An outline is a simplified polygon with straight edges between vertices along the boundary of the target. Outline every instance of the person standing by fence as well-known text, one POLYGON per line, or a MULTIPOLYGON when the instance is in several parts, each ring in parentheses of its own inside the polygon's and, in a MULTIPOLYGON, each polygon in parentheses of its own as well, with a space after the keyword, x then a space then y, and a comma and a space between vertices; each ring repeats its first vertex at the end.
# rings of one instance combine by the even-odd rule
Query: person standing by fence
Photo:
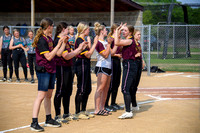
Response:
POLYGON ((54 87, 56 74, 56 67, 55 56, 60 47, 64 47, 66 43, 66 37, 62 37, 55 48, 53 48, 53 42, 52 38, 48 36, 53 30, 53 21, 49 18, 45 18, 41 20, 40 27, 38 30, 33 43, 33 47, 35 47, 36 51, 36 72, 38 79, 38 93, 33 106, 33 111, 32 122, 30 126, 31 130, 38 131, 44 131, 44 128, 39 125, 38 122, 38 116, 41 104, 44 99, 44 108, 45 106, 46 117, 45 126, 55 127, 59 127, 62 125, 61 124, 53 119, 52 120, 51 111, 51 100, 52 94, 54 87))
POLYGON ((34 38, 33 31, 31 30, 29 30, 28 33, 29 38, 26 39, 27 50, 28 56, 28 62, 30 70, 31 77, 31 81, 29 82, 34 83, 35 82, 34 77, 34 68, 36 65, 36 59, 35 48, 32 47, 32 42, 33 44, 34 38))
POLYGON ((122 115, 117 118, 121 119, 132 118, 133 116, 132 110, 131 108, 131 104, 132 102, 132 106, 135 107, 137 106, 135 99, 137 88, 135 85, 136 85, 137 81, 137 79, 141 70, 142 62, 141 58, 136 56, 136 55, 138 52, 139 46, 137 46, 133 36, 134 34, 134 27, 131 25, 126 26, 126 24, 122 25, 121 25, 116 29, 115 40, 115 45, 119 46, 123 46, 122 52, 123 64, 123 68, 122 87, 122 91, 124 98, 126 112, 122 114, 122 115), (125 39, 120 39, 121 30, 123 29, 123 37, 125 37, 125 39))
POLYGON ((9 49, 10 41, 12 36, 9 32, 9 28, 8 26, 4 26, 3 29, 5 35, 1 36, 0 43, 0 56, 2 60, 3 66, 3 72, 4 76, 2 80, 4 83, 7 79, 7 63, 9 66, 9 77, 8 82, 12 82, 13 69, 12 60, 12 50, 9 49))
POLYGON ((17 80, 16 81, 16 82, 20 82, 19 73, 19 61, 21 64, 23 69, 25 80, 23 81, 28 82, 27 73, 26 59, 25 52, 26 50, 25 45, 25 41, 23 37, 20 37, 19 31, 16 29, 13 30, 13 35, 14 35, 11 40, 10 42, 9 49, 12 50, 13 50, 12 53, 12 57, 14 61, 15 72, 17 80))

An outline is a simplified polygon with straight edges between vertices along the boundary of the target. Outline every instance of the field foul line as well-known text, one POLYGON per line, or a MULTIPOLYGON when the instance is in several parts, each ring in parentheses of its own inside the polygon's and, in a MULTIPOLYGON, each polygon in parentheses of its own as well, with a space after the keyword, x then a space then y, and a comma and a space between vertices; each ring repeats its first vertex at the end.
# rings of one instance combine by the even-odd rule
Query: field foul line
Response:
MULTIPOLYGON (((27 128, 31 126, 29 125, 25 126, 24 126, 16 128, 6 130, 2 131, 0 131, 0 133, 3 133, 17 130, 27 128)), ((40 122, 42 123, 38 123, 40 124, 44 124, 46 122, 40 122)))
MULTIPOLYGON (((15 128, 2 131, 0 131, 0 133, 4 133, 17 130, 27 128, 31 126, 29 125, 24 126, 15 128)), ((151 100, 137 103, 140 105, 149 103, 153 103, 157 101, 162 101, 158 99, 156 100, 151 100)), ((46 122, 42 122, 38 124, 40 124, 40 125, 45 123, 46 122)), ((124 106, 123 104, 122 106, 124 106)), ((90 113, 92 113, 91 111, 90 113)))

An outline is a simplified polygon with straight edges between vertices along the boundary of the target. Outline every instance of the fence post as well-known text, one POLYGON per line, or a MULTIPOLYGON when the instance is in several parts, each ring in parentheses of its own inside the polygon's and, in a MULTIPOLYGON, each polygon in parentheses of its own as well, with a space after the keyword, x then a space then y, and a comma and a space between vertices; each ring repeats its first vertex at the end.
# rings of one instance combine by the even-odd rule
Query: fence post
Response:
POLYGON ((175 53, 176 55, 175 50, 175 26, 173 24, 173 58, 175 58, 175 53))
POLYGON ((159 58, 159 26, 157 26, 157 58, 159 58))
POLYGON ((149 38, 148 47, 147 51, 148 49, 147 53, 148 51, 147 58, 147 64, 148 62, 147 67, 147 75, 150 76, 150 66, 151 68, 150 60, 150 56, 151 46, 151 42, 150 44, 151 40, 151 25, 149 25, 149 27, 148 31, 150 32, 148 34, 149 38))
POLYGON ((189 33, 188 28, 188 26, 186 24, 186 58, 191 57, 190 52, 189 40, 189 36, 188 31, 189 33))

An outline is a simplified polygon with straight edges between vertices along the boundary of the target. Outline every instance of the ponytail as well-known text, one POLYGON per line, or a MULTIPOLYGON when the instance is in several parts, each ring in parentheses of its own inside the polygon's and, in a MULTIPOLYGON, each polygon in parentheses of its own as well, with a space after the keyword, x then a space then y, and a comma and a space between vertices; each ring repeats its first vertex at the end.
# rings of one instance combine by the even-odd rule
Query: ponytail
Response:
POLYGON ((42 27, 40 27, 37 31, 36 35, 32 44, 33 47, 37 47, 37 42, 38 44, 39 39, 43 33, 42 27))
POLYGON ((108 35, 108 37, 111 37, 113 35, 114 31, 118 26, 118 25, 114 23, 111 27, 110 31, 108 35))
POLYGON ((41 20, 40 25, 41 26, 37 31, 36 35, 34 39, 34 42, 32 44, 33 47, 37 47, 37 42, 38 44, 39 39, 42 35, 43 34, 43 30, 45 30, 49 27, 47 26, 52 26, 53 24, 53 20, 49 18, 45 18, 41 20))
POLYGON ((77 27, 77 34, 75 39, 75 43, 77 39, 80 35, 81 34, 88 28, 90 27, 85 23, 84 22, 80 22, 77 27))

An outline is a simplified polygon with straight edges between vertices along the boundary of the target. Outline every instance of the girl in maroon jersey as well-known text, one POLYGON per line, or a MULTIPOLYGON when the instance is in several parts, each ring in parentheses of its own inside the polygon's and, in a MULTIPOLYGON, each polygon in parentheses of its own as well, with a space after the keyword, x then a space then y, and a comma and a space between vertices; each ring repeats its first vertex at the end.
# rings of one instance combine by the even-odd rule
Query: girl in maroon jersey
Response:
MULTIPOLYGON (((94 43, 92 47, 90 48, 87 46, 81 53, 77 55, 77 59, 75 65, 75 71, 77 78, 77 92, 75 98, 76 113, 78 118, 83 119, 88 119, 92 117, 94 117, 95 116, 91 114, 87 112, 86 113, 86 109, 88 98, 92 88, 91 87, 91 83, 90 64, 90 58, 94 51, 96 46, 97 40, 97 36, 94 40, 94 43)), ((83 22, 80 22, 77 27, 77 32, 75 44, 75 48, 78 48, 81 43, 84 42, 86 42, 85 41, 84 37, 89 35, 89 26, 83 22)))
MULTIPOLYGON (((61 125, 61 124, 54 120, 51 116, 51 98, 54 87, 56 74, 55 76, 56 70, 56 63, 54 58, 57 53, 60 49, 60 47, 65 47, 67 41, 67 37, 62 37, 55 48, 53 48, 53 43, 52 38, 48 36, 53 30, 53 21, 49 18, 45 18, 41 20, 40 27, 38 30, 33 43, 32 45, 36 48, 36 72, 38 79, 38 93, 33 106, 33 114, 31 126, 31 130, 38 131, 44 131, 44 128, 39 125, 38 122, 38 116, 41 104, 44 99, 44 108, 45 106, 46 117, 45 126, 58 127, 62 126, 61 125)), ((63 51, 62 49, 61 52, 63 51)))
POLYGON ((136 98, 136 94, 138 83, 139 83, 138 80, 140 78, 142 67, 142 62, 141 55, 137 57, 137 53, 141 52, 141 46, 136 44, 135 40, 134 39, 134 27, 131 25, 126 26, 126 24, 123 25, 121 25, 116 29, 115 40, 115 45, 119 46, 123 46, 122 52, 123 64, 123 68, 122 87, 122 92, 124 96, 124 97, 126 112, 122 114, 122 115, 117 118, 121 119, 132 118, 133 116, 132 110, 131 107, 131 102, 133 107, 137 107, 136 98), (124 39, 120 39, 121 30, 123 29, 123 36, 126 38, 124 39))
MULTIPOLYGON (((72 93, 73 86, 72 69, 73 61, 72 63, 72 58, 78 54, 87 46, 85 42, 81 43, 78 48, 73 51, 70 47, 70 44, 68 44, 72 42, 68 42, 67 41, 66 46, 60 48, 57 53, 56 64, 56 75, 57 79, 56 86, 56 91, 54 99, 54 104, 56 116, 55 119, 56 120, 59 122, 61 122, 65 123, 69 120, 73 120, 76 119, 76 118, 70 115, 69 110, 70 101, 70 97, 72 93), (61 99, 63 102, 64 113, 63 116, 60 115, 61 111, 61 99)), ((56 47, 61 37, 67 36, 68 39, 70 37, 66 34, 68 34, 68 30, 67 23, 63 22, 61 22, 57 25, 54 43, 54 47, 56 47)))

